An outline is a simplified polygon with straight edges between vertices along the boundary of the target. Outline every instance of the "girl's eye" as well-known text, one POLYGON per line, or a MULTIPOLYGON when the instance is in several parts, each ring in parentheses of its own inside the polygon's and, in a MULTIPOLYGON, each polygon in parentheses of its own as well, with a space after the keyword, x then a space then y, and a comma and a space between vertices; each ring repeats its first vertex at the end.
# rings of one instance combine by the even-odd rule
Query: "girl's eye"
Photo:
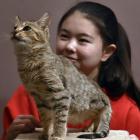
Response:
POLYGON ((84 43, 90 43, 90 41, 86 39, 79 39, 79 42, 84 43))
POLYGON ((69 39, 69 36, 65 34, 60 34, 59 37, 60 35, 60 39, 65 40, 69 39))
POLYGON ((23 29, 23 31, 27 31, 31 30, 31 27, 29 26, 25 26, 23 29))

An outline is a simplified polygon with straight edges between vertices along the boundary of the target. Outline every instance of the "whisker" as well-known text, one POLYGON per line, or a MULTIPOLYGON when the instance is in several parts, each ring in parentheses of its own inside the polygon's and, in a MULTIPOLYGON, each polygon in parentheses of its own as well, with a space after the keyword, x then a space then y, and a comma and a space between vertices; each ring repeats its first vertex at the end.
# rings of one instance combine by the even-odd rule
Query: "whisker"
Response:
POLYGON ((7 33, 2 33, 0 36, 0 40, 8 41, 11 40, 12 34, 11 32, 11 34, 7 33))

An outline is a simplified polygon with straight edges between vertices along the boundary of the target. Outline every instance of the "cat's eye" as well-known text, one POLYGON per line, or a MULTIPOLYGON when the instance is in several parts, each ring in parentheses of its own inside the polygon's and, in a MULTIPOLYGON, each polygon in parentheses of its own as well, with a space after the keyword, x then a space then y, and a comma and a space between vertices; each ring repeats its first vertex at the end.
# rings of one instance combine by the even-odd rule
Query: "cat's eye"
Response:
POLYGON ((23 29, 23 31, 27 31, 31 30, 31 27, 29 26, 25 26, 23 29))

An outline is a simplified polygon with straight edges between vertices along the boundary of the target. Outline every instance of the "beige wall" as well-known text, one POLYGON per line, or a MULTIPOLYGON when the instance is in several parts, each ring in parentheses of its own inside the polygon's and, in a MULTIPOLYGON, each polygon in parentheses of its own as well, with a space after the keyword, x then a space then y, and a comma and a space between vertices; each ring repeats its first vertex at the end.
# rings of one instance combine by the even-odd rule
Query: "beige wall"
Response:
MULTIPOLYGON (((79 0, 23 0, 1 0, 0 3, 0 134, 2 131, 2 117, 3 109, 6 104, 12 93, 20 83, 19 77, 16 68, 16 61, 13 50, 12 45, 9 39, 9 33, 10 33, 13 26, 14 21, 14 17, 17 15, 21 16, 24 19, 36 19, 42 15, 45 11, 49 12, 52 18, 51 33, 52 38, 51 41, 54 47, 55 43, 54 44, 55 40, 56 28, 58 21, 63 13, 70 7, 78 1, 79 0)), ((139 86, 140 78, 139 73, 140 75, 140 66, 139 55, 140 49, 139 45, 140 37, 139 33, 140 31, 140 17, 139 19, 140 11, 139 7, 140 5, 140 1, 138 0, 94 0, 97 2, 102 3, 111 7, 115 12, 119 20, 124 26, 125 27, 130 39, 132 47, 132 52, 133 70, 135 78, 139 86)))

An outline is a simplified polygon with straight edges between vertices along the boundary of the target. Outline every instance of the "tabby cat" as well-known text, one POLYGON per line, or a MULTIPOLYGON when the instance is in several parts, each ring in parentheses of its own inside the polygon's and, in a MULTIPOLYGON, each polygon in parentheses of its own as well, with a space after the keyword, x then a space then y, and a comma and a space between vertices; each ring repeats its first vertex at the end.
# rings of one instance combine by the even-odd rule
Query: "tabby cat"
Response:
POLYGON ((67 123, 77 124, 78 123, 82 123, 84 120, 91 119, 93 123, 84 131, 91 131, 94 133, 90 134, 80 135, 79 138, 94 138, 107 137, 109 130, 109 124, 111 116, 111 106, 108 97, 104 94, 100 88, 93 80, 92 84, 85 75, 80 73, 72 63, 68 59, 63 56, 56 55, 52 50, 50 46, 49 37, 49 24, 50 18, 46 12, 38 21, 26 21, 22 22, 17 16, 16 21, 12 37, 14 43, 16 56, 17 56, 18 70, 22 81, 29 93, 34 97, 40 113, 42 125, 44 129, 43 133, 44 139, 55 140, 64 140, 67 130, 67 123))

